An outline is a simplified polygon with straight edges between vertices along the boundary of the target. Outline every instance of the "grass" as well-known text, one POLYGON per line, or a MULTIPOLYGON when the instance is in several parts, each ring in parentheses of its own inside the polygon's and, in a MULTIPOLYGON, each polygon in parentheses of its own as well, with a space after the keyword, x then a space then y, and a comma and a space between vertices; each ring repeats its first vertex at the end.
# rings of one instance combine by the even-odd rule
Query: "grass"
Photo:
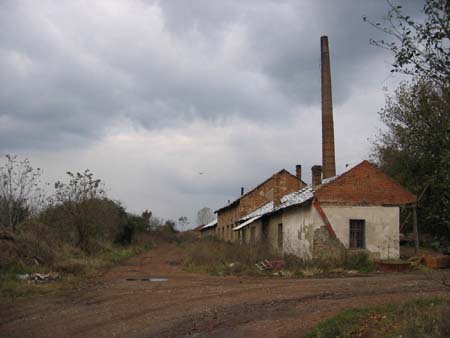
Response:
POLYGON ((261 271, 256 268, 255 264, 267 259, 270 260, 278 260, 283 259, 287 264, 283 271, 282 275, 291 277, 336 276, 347 275, 348 270, 355 270, 361 273, 367 273, 373 270, 373 263, 364 252, 346 254, 345 256, 335 260, 304 260, 294 255, 282 255, 272 250, 266 245, 259 243, 244 245, 237 243, 232 243, 226 242, 213 238, 205 238, 190 243, 186 247, 186 258, 184 263, 186 271, 197 272, 206 272, 213 275, 272 275, 274 272, 261 271))
POLYGON ((106 246, 98 253, 94 255, 88 255, 80 251, 66 253, 61 257, 51 266, 41 265, 43 266, 11 265, 0 268, 0 298, 12 299, 45 294, 51 292, 68 290, 78 287, 84 279, 94 276, 105 269, 118 264, 135 255, 150 249, 154 246, 148 243, 142 243, 128 246, 112 245, 106 246), (47 283, 37 283, 18 280, 17 275, 37 272, 42 273, 47 273, 51 271, 57 272, 61 275, 61 280, 47 283))
POLYGON ((417 300, 398 305, 388 305, 375 307, 346 310, 331 318, 321 323, 310 333, 303 338, 350 338, 357 337, 374 338, 378 337, 429 338, 445 338, 450 337, 450 301, 442 299, 431 299, 427 300, 417 300))

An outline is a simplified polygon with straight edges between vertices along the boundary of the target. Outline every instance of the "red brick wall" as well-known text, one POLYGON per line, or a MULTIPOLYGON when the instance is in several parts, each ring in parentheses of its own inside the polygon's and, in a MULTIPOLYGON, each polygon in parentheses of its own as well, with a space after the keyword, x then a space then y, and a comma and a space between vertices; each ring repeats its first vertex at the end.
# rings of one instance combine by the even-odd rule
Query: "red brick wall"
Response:
POLYGON ((240 218, 255 210, 265 204, 273 200, 277 197, 279 198, 292 192, 297 191, 303 187, 303 183, 294 176, 284 170, 273 176, 263 184, 257 188, 242 197, 240 201, 240 212, 239 210, 240 218), (279 190, 277 193, 275 187, 277 177, 279 181, 279 190))
MULTIPOLYGON (((225 239, 231 239, 229 233, 227 236, 227 226, 235 223, 242 217, 271 201, 278 196, 278 198, 300 189, 305 185, 296 177, 284 170, 274 175, 259 186, 246 194, 240 199, 239 203, 231 207, 218 211, 218 229, 224 228, 225 239), (277 193, 275 190, 275 186, 277 178, 279 183, 279 189, 277 193)), ((222 230, 218 230, 220 235, 222 230)))
POLYGON ((368 205, 402 205, 416 202, 417 197, 367 161, 364 161, 342 175, 334 181, 317 189, 315 196, 322 202, 345 203, 368 205))

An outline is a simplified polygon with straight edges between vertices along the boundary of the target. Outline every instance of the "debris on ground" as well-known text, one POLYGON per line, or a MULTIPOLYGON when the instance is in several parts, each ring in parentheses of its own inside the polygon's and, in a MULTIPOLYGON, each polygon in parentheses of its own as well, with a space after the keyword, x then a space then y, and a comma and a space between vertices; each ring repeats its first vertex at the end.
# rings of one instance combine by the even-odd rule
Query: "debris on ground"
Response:
POLYGON ((449 268, 450 266, 450 256, 444 255, 438 255, 434 256, 430 255, 428 255, 424 257, 425 263, 429 268, 436 269, 449 268))
POLYGON ((424 256, 422 255, 416 255, 418 256, 413 256, 408 259, 408 262, 413 266, 417 266, 421 264, 424 260, 424 256))
POLYGON ((259 270, 264 271, 279 270, 284 269, 287 265, 286 261, 282 260, 274 260, 272 261, 266 260, 260 262, 255 264, 255 265, 259 270))
POLYGON ((42 283, 55 281, 59 279, 60 277, 58 273, 52 272, 50 272, 46 274, 37 273, 27 274, 19 274, 16 276, 18 280, 27 281, 32 281, 36 283, 42 283))
POLYGON ((412 267, 412 266, 411 262, 407 261, 397 260, 381 260, 375 262, 375 271, 380 272, 407 272, 411 271, 412 267))

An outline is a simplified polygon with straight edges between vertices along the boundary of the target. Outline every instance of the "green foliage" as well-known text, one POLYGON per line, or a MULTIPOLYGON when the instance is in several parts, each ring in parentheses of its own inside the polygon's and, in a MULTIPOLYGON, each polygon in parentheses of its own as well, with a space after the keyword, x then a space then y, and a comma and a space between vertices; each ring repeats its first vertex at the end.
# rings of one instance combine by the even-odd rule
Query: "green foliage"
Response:
POLYGON ((99 242, 113 242, 122 231, 127 224, 127 216, 122 206, 116 202, 105 197, 101 198, 93 198, 84 200, 77 203, 69 202, 53 205, 42 212, 39 219, 60 234, 68 242, 88 252, 93 252, 100 249, 99 242))
POLYGON ((366 252, 355 252, 347 251, 344 258, 343 264, 343 268, 350 270, 356 270, 363 273, 367 273, 372 271, 374 267, 373 261, 371 260, 366 252))
POLYGON ((303 338, 334 338, 339 337, 343 338, 347 337, 351 337, 351 335, 347 334, 359 326, 363 319, 370 313, 369 309, 351 309, 338 314, 334 317, 329 319, 324 322, 319 324, 312 332, 303 338))
POLYGON ((440 234, 450 233, 450 168, 450 89, 437 87, 432 83, 422 80, 418 80, 411 84, 403 83, 396 91, 394 95, 387 97, 386 104, 380 113, 381 118, 387 127, 387 131, 383 133, 375 144, 372 155, 373 160, 378 163, 382 170, 416 194, 422 197, 419 203, 418 217, 423 229, 440 234))
POLYGON ((303 338, 326 338, 377 337, 440 338, 450 337, 450 303, 446 300, 432 299, 430 300, 417 300, 399 305, 388 305, 368 308, 354 309, 346 310, 327 320, 321 323, 310 333, 303 338))
POLYGON ((400 72, 411 75, 423 77, 436 83, 440 86, 449 87, 450 75, 450 22, 449 18, 450 10, 450 3, 446 0, 425 0, 423 11, 425 17, 423 21, 419 21, 404 13, 402 7, 394 4, 388 1, 389 9, 383 23, 367 21, 377 29, 387 34, 391 41, 381 40, 370 40, 373 45, 380 46, 389 50, 394 54, 394 60, 392 72, 400 72))
POLYGON ((68 183, 56 182, 55 187, 56 190, 53 205, 43 216, 46 222, 56 228, 62 229, 70 240, 74 241, 75 245, 90 253, 98 249, 95 244, 100 240, 111 241, 115 239, 117 235, 127 224, 127 216, 123 207, 118 203, 106 198, 100 179, 94 179, 93 175, 88 169, 82 173, 75 173, 67 172, 69 179, 68 183))

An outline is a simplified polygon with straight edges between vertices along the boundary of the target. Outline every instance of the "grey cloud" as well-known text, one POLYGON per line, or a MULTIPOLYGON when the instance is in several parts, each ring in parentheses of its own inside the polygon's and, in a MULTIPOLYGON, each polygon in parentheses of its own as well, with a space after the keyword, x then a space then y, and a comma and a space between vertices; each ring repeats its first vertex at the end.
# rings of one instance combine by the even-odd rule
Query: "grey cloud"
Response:
MULTIPOLYGON (((369 45, 369 37, 377 37, 377 32, 362 21, 362 14, 378 19, 386 12, 387 4, 383 1, 334 0, 320 1, 186 1, 182 0, 140 1, 19 1, 5 0, 0 2, 0 153, 16 152, 36 160, 44 168, 50 163, 52 173, 89 168, 110 184, 115 197, 122 199, 133 210, 152 208, 157 214, 174 218, 204 206, 217 207, 239 193, 240 186, 251 187, 283 167, 292 171, 296 163, 304 164, 305 179, 310 180, 309 166, 320 162, 320 35, 327 34, 330 38, 338 165, 358 160, 367 154, 367 139, 377 126, 376 112, 382 104, 381 88, 389 72, 390 55, 369 45)), ((417 11, 420 1, 402 1, 417 11)))

